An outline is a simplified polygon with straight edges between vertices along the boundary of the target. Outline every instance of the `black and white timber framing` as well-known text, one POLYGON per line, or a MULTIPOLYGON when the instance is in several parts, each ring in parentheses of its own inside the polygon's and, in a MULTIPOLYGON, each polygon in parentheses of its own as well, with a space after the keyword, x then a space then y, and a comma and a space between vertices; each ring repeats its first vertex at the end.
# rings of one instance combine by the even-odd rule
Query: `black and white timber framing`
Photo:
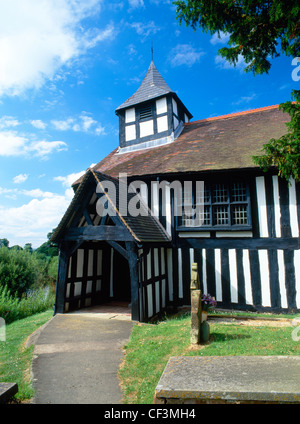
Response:
MULTIPOLYGON (((291 311, 300 309, 300 286, 299 213, 300 192, 299 185, 291 181, 290 185, 274 174, 259 174, 252 172, 248 176, 250 190, 252 223, 250 231, 227 231, 215 229, 207 231, 179 226, 173 210, 175 193, 166 184, 160 188, 159 181, 144 178, 145 192, 153 194, 143 199, 170 238, 169 242, 163 231, 161 240, 137 241, 125 225, 114 225, 108 216, 105 224, 95 212, 96 193, 94 189, 84 198, 89 200, 86 206, 78 197, 78 210, 77 225, 61 231, 63 235, 60 247, 61 256, 58 275, 56 312, 64 312, 101 303, 111 299, 127 300, 132 306, 132 316, 134 320, 146 321, 170 306, 188 305, 190 301, 189 285, 192 262, 198 262, 201 289, 215 297, 220 308, 225 308, 258 311, 291 311)), ((208 176, 203 175, 204 182, 208 176)))
MULTIPOLYGON (((189 304, 189 285, 192 262, 197 262, 198 266, 201 288, 204 293, 209 293, 216 298, 219 307, 247 310, 274 311, 300 310, 300 252, 299 248, 300 196, 300 186, 293 181, 289 185, 276 175, 266 174, 257 175, 253 173, 249 177, 249 181, 251 196, 252 226, 250 231, 224 231, 215 229, 211 231, 204 232, 191 228, 187 231, 181 231, 176 228, 176 220, 172 218, 172 210, 170 210, 164 224, 171 233, 175 246, 168 254, 168 268, 171 272, 169 276, 169 286, 170 300, 180 304, 189 304)), ((152 210, 161 211, 161 205, 152 204, 152 210)))
POLYGON ((115 299, 124 300, 131 304, 133 320, 147 321, 170 306, 190 305, 190 279, 192 263, 198 263, 201 290, 215 297, 218 307, 243 310, 284 312, 300 310, 300 184, 292 180, 288 183, 279 177, 275 169, 265 173, 254 166, 251 157, 254 144, 260 148, 272 137, 270 129, 281 135, 285 120, 273 107, 262 108, 258 113, 232 115, 185 124, 192 116, 165 83, 152 62, 139 90, 116 110, 120 120, 120 146, 95 167, 87 171, 81 182, 75 185, 76 191, 73 200, 51 239, 59 244, 60 254, 55 303, 55 313, 62 313, 115 299), (139 179, 140 184, 141 208, 147 211, 147 216, 132 216, 122 213, 122 205, 112 201, 106 192, 109 213, 103 217, 98 214, 96 205, 100 198, 95 187, 107 179, 117 184, 116 170, 120 173, 129 172, 127 184, 139 179), (203 181, 206 192, 202 225, 185 217, 176 217, 175 206, 188 200, 193 208, 197 202, 197 181, 203 181), (183 188, 186 181, 192 181, 193 190, 184 189, 180 196, 171 185, 178 180, 183 188), (142 138, 140 129, 149 134, 142 138), (172 131, 172 139, 164 138, 172 131), (111 171, 115 178, 104 174, 111 171), (151 127, 151 134, 145 131, 151 127), (126 141, 126 127, 129 135, 126 141), (151 157, 154 165, 150 167, 151 157))
POLYGON ((63 219, 53 236, 53 240, 58 241, 60 252, 55 305, 55 313, 61 313, 106 302, 110 299, 124 300, 131 304, 132 316, 134 320, 146 321, 152 316, 165 309, 168 304, 167 292, 166 247, 171 245, 169 236, 157 219, 149 212, 148 216, 132 220, 130 216, 123 217, 119 212, 119 203, 115 204, 107 197, 108 207, 111 212, 103 217, 97 214, 96 205, 99 197, 96 191, 96 184, 108 179, 118 187, 118 182, 107 176, 88 171, 63 219))

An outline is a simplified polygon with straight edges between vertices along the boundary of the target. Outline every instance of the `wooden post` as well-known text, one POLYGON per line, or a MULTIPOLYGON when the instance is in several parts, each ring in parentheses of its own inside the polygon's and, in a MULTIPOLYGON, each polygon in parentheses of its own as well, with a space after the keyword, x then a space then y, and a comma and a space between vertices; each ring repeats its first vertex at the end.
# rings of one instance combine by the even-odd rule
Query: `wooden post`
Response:
POLYGON ((138 266, 138 261, 137 248, 135 242, 126 242, 126 247, 127 253, 130 272, 131 288, 131 310, 132 320, 138 321, 142 319, 139 312, 139 289, 138 266))
POLYGON ((61 249, 59 253, 59 263, 58 270, 57 283, 55 300, 54 309, 54 315, 57 313, 64 313, 65 295, 65 286, 67 274, 68 258, 68 256, 65 251, 61 249))
POLYGON ((199 278, 198 271, 198 266, 197 262, 192 264, 191 281, 190 287, 191 299, 191 344, 200 344, 200 335, 201 313, 201 294, 199 278))
POLYGON ((82 242, 81 239, 75 243, 62 242, 59 247, 59 261, 57 277, 56 290, 55 300, 54 307, 54 315, 57 313, 64 313, 65 309, 65 296, 66 284, 68 261, 74 252, 78 249, 82 242))

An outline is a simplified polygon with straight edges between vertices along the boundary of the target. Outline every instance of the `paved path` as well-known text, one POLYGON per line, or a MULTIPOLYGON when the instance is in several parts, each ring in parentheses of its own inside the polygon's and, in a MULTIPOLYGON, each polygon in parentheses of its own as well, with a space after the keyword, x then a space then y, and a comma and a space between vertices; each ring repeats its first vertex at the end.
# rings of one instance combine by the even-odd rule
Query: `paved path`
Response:
POLYGON ((32 366, 33 384, 35 391, 35 397, 32 403, 39 404, 122 404, 122 395, 117 376, 118 369, 123 358, 122 346, 127 342, 134 324, 131 320, 130 311, 122 308, 108 310, 103 308, 100 313, 97 309, 87 309, 85 313, 79 313, 59 314, 53 317, 44 327, 31 337, 29 342, 34 344, 34 357, 32 366))

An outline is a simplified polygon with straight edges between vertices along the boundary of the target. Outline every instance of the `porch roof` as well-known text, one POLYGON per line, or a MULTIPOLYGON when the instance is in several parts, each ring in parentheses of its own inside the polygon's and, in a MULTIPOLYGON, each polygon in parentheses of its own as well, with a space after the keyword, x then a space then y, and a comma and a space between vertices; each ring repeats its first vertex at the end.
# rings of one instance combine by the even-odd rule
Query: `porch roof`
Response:
MULTIPOLYGON (((160 222, 152 213, 140 198, 141 206, 145 213, 139 216, 133 217, 128 213, 121 213, 119 201, 120 199, 119 193, 123 190, 118 189, 122 183, 117 179, 102 173, 88 169, 82 179, 67 210, 61 220, 58 226, 55 230, 51 238, 51 242, 58 242, 62 241, 64 236, 70 227, 76 214, 81 208, 86 195, 89 184, 95 184, 95 191, 97 184, 101 184, 105 181, 109 181, 115 184, 116 190, 116 201, 110 198, 109 193, 104 193, 110 204, 110 207, 117 217, 120 225, 128 230, 132 237, 136 242, 145 243, 149 242, 154 243, 171 242, 170 237, 160 222)), ((125 186, 127 205, 130 200, 137 193, 127 193, 127 186, 125 186)))

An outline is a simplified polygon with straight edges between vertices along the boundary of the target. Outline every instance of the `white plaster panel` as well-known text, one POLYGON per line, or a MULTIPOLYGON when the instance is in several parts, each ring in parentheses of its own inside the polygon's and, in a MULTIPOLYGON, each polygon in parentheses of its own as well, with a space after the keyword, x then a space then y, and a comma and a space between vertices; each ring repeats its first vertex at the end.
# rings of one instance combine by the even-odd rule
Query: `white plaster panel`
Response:
POLYGON ((135 120, 135 108, 130 108, 125 111, 125 123, 127 123, 134 122, 135 120))
POLYGON ((165 96, 164 98, 158 99, 156 102, 156 110, 157 114, 167 113, 167 102, 165 96))
POLYGON ((133 125, 129 125, 125 127, 125 140, 128 141, 135 139, 136 139, 136 129, 135 124, 133 125))
POLYGON ((154 134, 154 131, 153 120, 148 120, 150 121, 140 122, 140 137, 143 137, 154 134))
POLYGON ((168 121, 167 116, 157 117, 157 131, 160 132, 167 131, 168 129, 168 121))

